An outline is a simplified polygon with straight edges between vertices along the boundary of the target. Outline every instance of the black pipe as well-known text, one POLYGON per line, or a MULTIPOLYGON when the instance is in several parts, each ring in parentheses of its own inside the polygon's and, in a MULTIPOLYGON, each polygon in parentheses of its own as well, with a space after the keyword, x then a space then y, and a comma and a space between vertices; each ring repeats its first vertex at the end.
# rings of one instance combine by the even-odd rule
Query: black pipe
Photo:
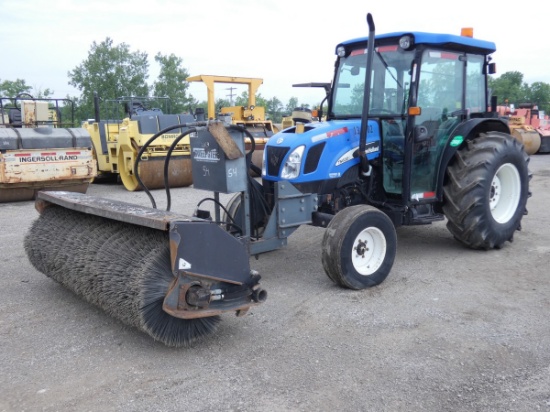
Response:
POLYGON ((98 93, 96 92, 94 92, 93 103, 94 101, 94 112, 95 122, 99 123, 100 121, 99 101, 98 93))
POLYGON ((363 102, 363 108, 361 120, 359 151, 361 166, 361 170, 364 174, 369 170, 369 166, 365 151, 366 147, 369 114, 370 98, 370 89, 374 49, 375 37, 375 25, 372 16, 369 12, 366 17, 369 28, 367 52, 367 57, 365 79, 363 102))

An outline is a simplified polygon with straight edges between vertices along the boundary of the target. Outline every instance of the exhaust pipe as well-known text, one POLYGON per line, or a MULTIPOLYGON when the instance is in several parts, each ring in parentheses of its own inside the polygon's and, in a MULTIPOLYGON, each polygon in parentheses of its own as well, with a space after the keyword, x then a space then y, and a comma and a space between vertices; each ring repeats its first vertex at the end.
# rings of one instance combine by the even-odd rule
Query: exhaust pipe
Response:
POLYGON ((359 155, 361 164, 361 173, 368 173, 370 168, 368 162, 365 151, 366 147, 369 114, 370 98, 370 92, 371 76, 375 38, 375 27, 372 15, 368 12, 366 18, 369 29, 367 51, 367 60, 365 78, 365 83, 363 101, 363 110, 361 120, 359 151, 359 155))
POLYGON ((94 112, 95 122, 99 123, 100 119, 99 102, 98 92, 94 92, 93 103, 94 101, 94 112))

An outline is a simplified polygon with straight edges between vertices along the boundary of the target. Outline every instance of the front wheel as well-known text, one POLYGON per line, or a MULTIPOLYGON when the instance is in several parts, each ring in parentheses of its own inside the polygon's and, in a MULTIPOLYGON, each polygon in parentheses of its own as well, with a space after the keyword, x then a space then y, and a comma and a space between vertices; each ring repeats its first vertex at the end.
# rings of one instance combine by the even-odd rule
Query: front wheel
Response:
POLYGON ((394 225, 389 217, 381 211, 371 206, 357 205, 342 209, 330 222, 325 232, 322 243, 322 261, 324 269, 329 278, 341 286, 357 290, 378 285, 386 279, 393 265, 396 253, 397 239, 394 225))
POLYGON ((518 140, 507 134, 496 132, 488 132, 469 142, 457 152, 453 163, 447 170, 448 181, 444 187, 444 202, 443 210, 448 220, 447 227, 457 240, 472 249, 486 249, 501 248, 506 241, 512 241, 515 231, 521 229, 521 220, 526 211, 526 205, 529 194, 529 175, 528 166, 529 158, 518 140))

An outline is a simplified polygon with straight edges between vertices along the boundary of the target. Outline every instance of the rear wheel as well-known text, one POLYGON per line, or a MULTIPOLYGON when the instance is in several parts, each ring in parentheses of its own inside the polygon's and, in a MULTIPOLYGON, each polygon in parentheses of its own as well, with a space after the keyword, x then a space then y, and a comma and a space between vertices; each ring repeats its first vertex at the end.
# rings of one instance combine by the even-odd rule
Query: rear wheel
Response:
POLYGON ((521 220, 526 211, 526 205, 529 194, 529 175, 528 166, 529 158, 518 140, 504 133, 490 132, 468 142, 466 146, 457 152, 455 160, 447 170, 448 181, 444 188, 445 201, 443 210, 448 220, 447 227, 457 240, 470 248, 483 249, 501 248, 506 241, 512 241, 515 231, 521 229, 521 220))
POLYGON ((372 206, 358 205, 346 208, 341 211, 331 220, 324 234, 322 245, 322 259, 324 270, 331 280, 341 286, 353 289, 362 289, 380 284, 388 275, 392 267, 395 258, 397 241, 394 225, 388 216, 372 206))

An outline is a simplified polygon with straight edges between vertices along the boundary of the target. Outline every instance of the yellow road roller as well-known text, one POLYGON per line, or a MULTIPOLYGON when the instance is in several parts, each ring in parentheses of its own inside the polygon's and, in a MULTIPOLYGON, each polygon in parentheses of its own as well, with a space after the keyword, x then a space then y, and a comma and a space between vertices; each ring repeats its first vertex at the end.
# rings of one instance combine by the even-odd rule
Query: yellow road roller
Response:
POLYGON ((85 193, 98 172, 93 154, 90 136, 87 130, 75 126, 72 120, 73 104, 69 99, 37 98, 25 93, 14 97, 0 97, 0 203, 18 201, 33 200, 39 190, 61 190, 85 193))
MULTIPOLYGON (((192 114, 170 114, 157 103, 168 98, 134 97, 124 97, 104 102, 107 119, 100 119, 99 98, 95 95, 95 118, 83 123, 83 127, 91 136, 98 167, 98 180, 118 177, 128 191, 164 188, 164 164, 172 143, 186 130, 185 126, 157 134, 170 126, 185 124, 196 120, 192 114), (134 170, 137 157, 141 150, 139 170, 134 170), (159 134, 154 140, 150 141, 151 136, 159 134), (145 146, 146 150, 141 151, 145 146)), ((171 152, 170 164, 168 172, 168 183, 170 187, 185 187, 192 184, 192 178, 190 161, 189 137, 178 142, 171 152)))

